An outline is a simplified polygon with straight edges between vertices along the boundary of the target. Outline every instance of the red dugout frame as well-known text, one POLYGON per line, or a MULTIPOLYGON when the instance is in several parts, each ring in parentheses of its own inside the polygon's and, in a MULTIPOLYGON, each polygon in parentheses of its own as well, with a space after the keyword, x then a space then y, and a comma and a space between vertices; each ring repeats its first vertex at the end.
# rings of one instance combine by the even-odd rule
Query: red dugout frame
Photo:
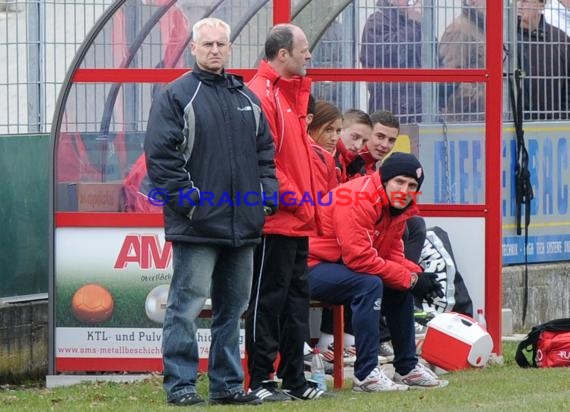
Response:
MULTIPOLYGON (((487 0, 486 27, 486 58, 487 66, 483 69, 462 69, 458 70, 444 69, 309 69, 307 75, 318 81, 374 81, 439 82, 478 82, 486 84, 485 149, 486 153, 485 176, 485 203, 476 205, 449 205, 421 204, 422 215, 429 217, 474 217, 485 218, 485 308, 489 332, 493 339, 495 351, 501 355, 502 262, 501 249, 501 164, 503 45, 503 13, 502 2, 487 0)), ((50 192, 52 228, 71 227, 162 227, 162 216, 155 214, 115 213, 55 212, 53 188, 50 192)), ((82 68, 78 68, 67 76, 68 90, 72 83, 145 83, 168 82, 185 73, 187 69, 98 69, 82 68)), ((278 23, 291 21, 291 5, 289 1, 273 0, 273 22, 278 23)), ((229 70, 250 79, 256 71, 252 69, 229 70)), ((54 266, 53 257, 54 243, 53 232, 50 241, 50 269, 53 275, 54 266)), ((57 113, 53 123, 55 131, 61 124, 61 113, 57 113)), ((54 372, 53 351, 50 360, 50 373, 54 372)), ((50 301, 50 316, 53 321, 54 307, 50 301)), ((53 330, 50 334, 50 344, 53 349, 54 339, 53 330)), ((65 96, 65 90, 60 97, 59 108, 65 96)), ((50 276, 50 290, 53 290, 53 276, 50 276)), ((116 11, 123 2, 113 5, 116 11)), ((52 140, 57 139, 52 130, 52 140)), ((133 361, 125 359, 126 364, 133 361)))

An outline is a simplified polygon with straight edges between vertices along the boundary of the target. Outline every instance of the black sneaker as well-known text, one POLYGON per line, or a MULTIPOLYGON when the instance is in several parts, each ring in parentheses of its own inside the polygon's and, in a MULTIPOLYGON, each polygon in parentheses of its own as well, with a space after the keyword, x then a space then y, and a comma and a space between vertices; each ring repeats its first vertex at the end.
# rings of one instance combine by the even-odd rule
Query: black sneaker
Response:
POLYGON ((204 399, 200 397, 197 393, 186 393, 180 397, 168 401, 167 403, 171 405, 178 406, 189 406, 194 405, 205 404, 204 399))
POLYGON ((291 401, 291 398, 281 391, 278 388, 277 382, 271 380, 263 381, 259 387, 254 389, 250 389, 250 394, 254 394, 259 399, 264 402, 278 402, 291 401))
POLYGON ((210 399, 209 403, 212 405, 260 405, 262 402, 258 397, 251 393, 247 394, 242 390, 231 395, 221 398, 210 399))
POLYGON ((283 392, 289 396, 294 400, 315 400, 321 398, 325 398, 332 397, 333 395, 318 388, 317 383, 308 380, 305 386, 297 390, 284 389, 283 392))

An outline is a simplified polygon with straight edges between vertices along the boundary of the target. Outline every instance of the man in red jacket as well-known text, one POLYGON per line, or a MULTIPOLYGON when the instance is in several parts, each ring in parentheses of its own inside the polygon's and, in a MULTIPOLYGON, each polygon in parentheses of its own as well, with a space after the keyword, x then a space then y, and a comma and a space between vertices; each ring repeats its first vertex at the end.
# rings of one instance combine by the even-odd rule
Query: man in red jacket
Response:
POLYGON ((311 164, 312 150, 307 131, 306 117, 311 81, 306 76, 306 66, 311 57, 307 38, 300 28, 291 24, 279 24, 272 28, 265 43, 265 60, 261 61, 258 71, 248 85, 259 98, 274 139, 276 172, 279 184, 279 209, 276 214, 267 217, 264 227, 262 242, 255 255, 253 288, 249 307, 246 316, 246 345, 251 391, 264 401, 280 401, 290 399, 312 400, 321 397, 324 392, 308 382, 304 377, 303 345, 309 334, 309 295, 307 262, 308 250, 308 237, 317 234, 318 226, 317 192, 311 164), (279 391, 276 381, 270 379, 274 372, 274 362, 279 351, 281 358, 281 363, 279 368, 283 392, 279 391))
MULTIPOLYGON (((400 122, 394 114, 388 111, 377 111, 369 115, 372 128, 370 137, 366 141, 364 146, 356 156, 349 156, 350 161, 346 162, 344 168, 348 181, 361 176, 370 175, 377 172, 382 162, 393 149, 400 131, 400 122)), ((407 221, 403 237, 405 257, 415 263, 419 262, 426 235, 426 225, 424 219, 419 216, 412 216, 407 221)), ((390 346, 390 335, 383 319, 380 320, 381 332, 379 348, 379 354, 385 363, 393 360, 393 352, 390 346)), ((324 313, 322 327, 323 334, 319 343, 320 348, 329 346, 327 342, 332 342, 332 316, 324 313)), ((350 307, 345 312, 345 318, 350 316, 350 307)), ((324 353, 332 358, 332 354, 328 351, 324 353)), ((352 328, 346 328, 349 333, 352 328)))
POLYGON ((414 322, 414 297, 429 301, 438 296, 444 296, 436 274, 422 273, 419 265, 405 259, 402 238, 407 219, 419 212, 413 199, 420 188, 424 178, 422 166, 413 154, 395 153, 382 163, 378 172, 352 180, 332 190, 332 206, 323 209, 322 220, 323 236, 311 239, 309 263, 311 268, 309 278, 311 298, 334 304, 343 304, 351 307, 357 357, 354 366, 353 390, 361 392, 373 392, 397 390, 405 390, 411 387, 444 387, 448 382, 439 380, 435 374, 418 362, 416 354, 414 322), (396 371, 392 382, 378 367, 379 322, 381 314, 385 315, 395 351, 394 367, 396 371))

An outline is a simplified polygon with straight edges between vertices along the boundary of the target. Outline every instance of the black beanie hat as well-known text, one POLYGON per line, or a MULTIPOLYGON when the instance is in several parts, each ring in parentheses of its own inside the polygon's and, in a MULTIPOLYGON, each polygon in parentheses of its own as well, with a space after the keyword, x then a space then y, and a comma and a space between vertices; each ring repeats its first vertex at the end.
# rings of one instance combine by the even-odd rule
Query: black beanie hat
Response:
POLYGON ((424 175, 422 166, 417 158, 413 154, 397 152, 394 152, 386 159, 382 163, 379 169, 381 177, 383 183, 388 181, 393 178, 400 175, 411 177, 415 179, 418 183, 418 190, 419 190, 424 179, 424 175))

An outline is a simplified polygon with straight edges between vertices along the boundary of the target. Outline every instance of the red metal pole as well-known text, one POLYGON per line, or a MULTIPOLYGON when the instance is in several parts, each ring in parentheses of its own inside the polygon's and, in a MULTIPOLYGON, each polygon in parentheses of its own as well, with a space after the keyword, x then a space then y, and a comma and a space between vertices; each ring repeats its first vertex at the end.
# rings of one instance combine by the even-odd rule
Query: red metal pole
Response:
POLYGON ((281 23, 287 23, 291 21, 291 0, 273 0, 273 21, 274 25, 281 23))
POLYGON ((485 129, 486 165, 486 173, 485 197, 487 208, 487 216, 485 222, 485 309, 488 327, 488 332, 492 335, 495 353, 502 354, 501 338, 502 332, 502 259, 501 244, 502 240, 501 221, 501 161, 502 129, 503 41, 503 1, 487 0, 486 27, 486 58, 488 79, 486 85, 486 125, 485 129))

